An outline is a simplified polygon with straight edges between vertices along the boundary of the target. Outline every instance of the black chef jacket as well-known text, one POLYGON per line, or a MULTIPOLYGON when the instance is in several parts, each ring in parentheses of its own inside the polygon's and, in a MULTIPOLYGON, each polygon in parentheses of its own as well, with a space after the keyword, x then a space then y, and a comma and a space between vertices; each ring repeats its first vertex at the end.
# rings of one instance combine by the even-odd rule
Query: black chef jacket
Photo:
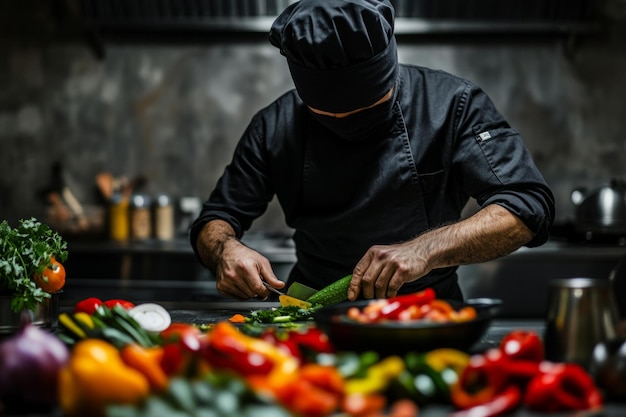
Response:
MULTIPOLYGON (((536 246, 546 242, 554 215, 553 195, 535 165, 518 132, 507 123, 485 92, 471 82, 441 71, 401 64, 396 85, 398 90, 393 109, 393 120, 385 136, 355 141, 343 140, 314 119, 294 89, 286 93, 254 116, 237 146, 233 157, 190 230, 191 243, 197 255, 196 240, 202 226, 211 219, 221 219, 230 223, 239 238, 264 211, 275 195, 284 213, 286 224, 294 230, 298 270, 306 281, 320 288, 350 273, 369 247, 376 244, 390 244, 408 240, 427 230, 459 219, 463 208, 472 196, 479 205, 499 204, 516 215, 537 235, 527 246, 536 246)), ((427 276, 403 286, 400 292, 416 291, 447 278, 456 280, 456 267, 434 270, 427 276)))

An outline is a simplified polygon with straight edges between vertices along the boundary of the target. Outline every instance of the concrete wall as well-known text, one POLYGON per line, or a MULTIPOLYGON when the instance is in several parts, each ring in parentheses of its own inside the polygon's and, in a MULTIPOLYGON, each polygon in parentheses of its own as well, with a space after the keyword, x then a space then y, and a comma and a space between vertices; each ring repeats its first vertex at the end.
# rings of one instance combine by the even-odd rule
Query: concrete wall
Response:
MULTIPOLYGON (((106 44, 105 57, 100 60, 80 32, 69 34, 54 26, 33 34, 23 29, 0 33, 0 218, 13 222, 29 216, 45 218, 44 204, 37 192, 49 185, 52 163, 61 162, 67 183, 81 202, 93 206, 101 203, 95 184, 95 174, 106 170, 117 176, 144 176, 148 179, 143 191, 149 193, 166 192, 176 197, 195 196, 205 199, 228 161, 238 139, 253 113, 293 86, 284 59, 261 35, 237 40, 182 44, 126 42, 106 44)), ((431 38, 427 41, 403 38, 399 42, 400 61, 443 69, 475 81, 487 91, 513 126, 521 132, 537 163, 557 196, 557 220, 569 220, 574 214, 568 195, 576 186, 598 187, 613 177, 626 177, 626 116, 624 103, 626 94, 626 36, 620 23, 609 26, 606 34, 581 39, 571 50, 560 38, 541 39, 496 37, 473 40, 431 38)), ((285 231, 281 213, 273 204, 266 215, 253 226, 256 230, 285 231)))

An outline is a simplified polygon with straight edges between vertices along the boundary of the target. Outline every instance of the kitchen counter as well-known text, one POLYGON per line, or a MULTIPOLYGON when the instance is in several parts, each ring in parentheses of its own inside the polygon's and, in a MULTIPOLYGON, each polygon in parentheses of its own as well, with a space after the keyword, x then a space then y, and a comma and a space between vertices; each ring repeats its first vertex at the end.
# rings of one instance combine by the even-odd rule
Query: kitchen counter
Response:
MULTIPOLYGON (((204 325, 226 320, 234 314, 239 313, 247 315, 253 310, 273 308, 279 306, 278 302, 248 301, 227 301, 223 302, 210 302, 206 303, 188 302, 166 302, 160 303, 169 311, 173 321, 189 323, 197 325, 204 325)), ((497 347, 503 336, 513 329, 533 330, 543 335, 545 324, 542 319, 495 319, 491 324, 484 336, 470 349, 475 352, 481 352, 489 348, 497 347)))
MULTIPOLYGON (((196 258, 187 239, 179 237, 171 241, 161 241, 155 240, 119 242, 105 241, 68 241, 69 257, 65 265, 68 276, 64 298, 73 301, 95 294, 109 295, 136 300, 173 301, 211 301, 223 299, 215 289, 215 278, 196 258)), ((579 277, 608 278, 610 272, 626 254, 626 246, 616 244, 576 242, 554 239, 537 248, 522 248, 506 256, 484 263, 460 266, 458 270, 459 283, 466 298, 498 298, 503 300, 502 317, 511 318, 542 318, 545 314, 549 281, 553 279, 579 277)), ((296 261, 294 243, 288 235, 255 232, 244 235, 243 242, 266 256, 278 277, 285 280, 296 261)))

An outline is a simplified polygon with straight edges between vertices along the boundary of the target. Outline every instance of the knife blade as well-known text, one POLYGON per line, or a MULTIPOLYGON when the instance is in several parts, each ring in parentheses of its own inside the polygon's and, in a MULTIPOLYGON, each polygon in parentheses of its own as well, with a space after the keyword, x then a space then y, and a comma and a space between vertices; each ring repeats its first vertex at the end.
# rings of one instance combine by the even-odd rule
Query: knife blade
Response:
POLYGON ((265 287, 270 291, 276 294, 281 295, 285 295, 284 293, 273 287, 268 283, 266 281, 262 281, 265 287))
POLYGON ((307 286, 298 282, 293 282, 295 283, 291 284, 287 290, 286 294, 294 298, 302 300, 307 300, 311 296, 317 292, 318 290, 307 286))

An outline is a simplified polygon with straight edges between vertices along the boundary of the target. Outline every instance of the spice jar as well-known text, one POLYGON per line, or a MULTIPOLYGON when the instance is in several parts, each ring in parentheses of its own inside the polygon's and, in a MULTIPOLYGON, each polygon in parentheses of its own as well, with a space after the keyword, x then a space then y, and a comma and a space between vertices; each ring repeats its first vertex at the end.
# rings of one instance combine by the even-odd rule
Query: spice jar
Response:
POLYGON ((160 240, 171 240, 174 236, 174 208, 168 195, 164 194, 160 194, 156 196, 154 211, 154 233, 156 238, 160 240))
POLYGON ((135 194, 131 197, 130 218, 131 237, 136 240, 144 240, 151 237, 152 230, 151 223, 150 200, 148 196, 141 194, 135 194))
POLYGON ((123 197, 122 194, 117 193, 112 196, 110 201, 108 214, 109 236, 112 240, 119 241, 126 241, 129 237, 129 204, 128 199, 123 197))

